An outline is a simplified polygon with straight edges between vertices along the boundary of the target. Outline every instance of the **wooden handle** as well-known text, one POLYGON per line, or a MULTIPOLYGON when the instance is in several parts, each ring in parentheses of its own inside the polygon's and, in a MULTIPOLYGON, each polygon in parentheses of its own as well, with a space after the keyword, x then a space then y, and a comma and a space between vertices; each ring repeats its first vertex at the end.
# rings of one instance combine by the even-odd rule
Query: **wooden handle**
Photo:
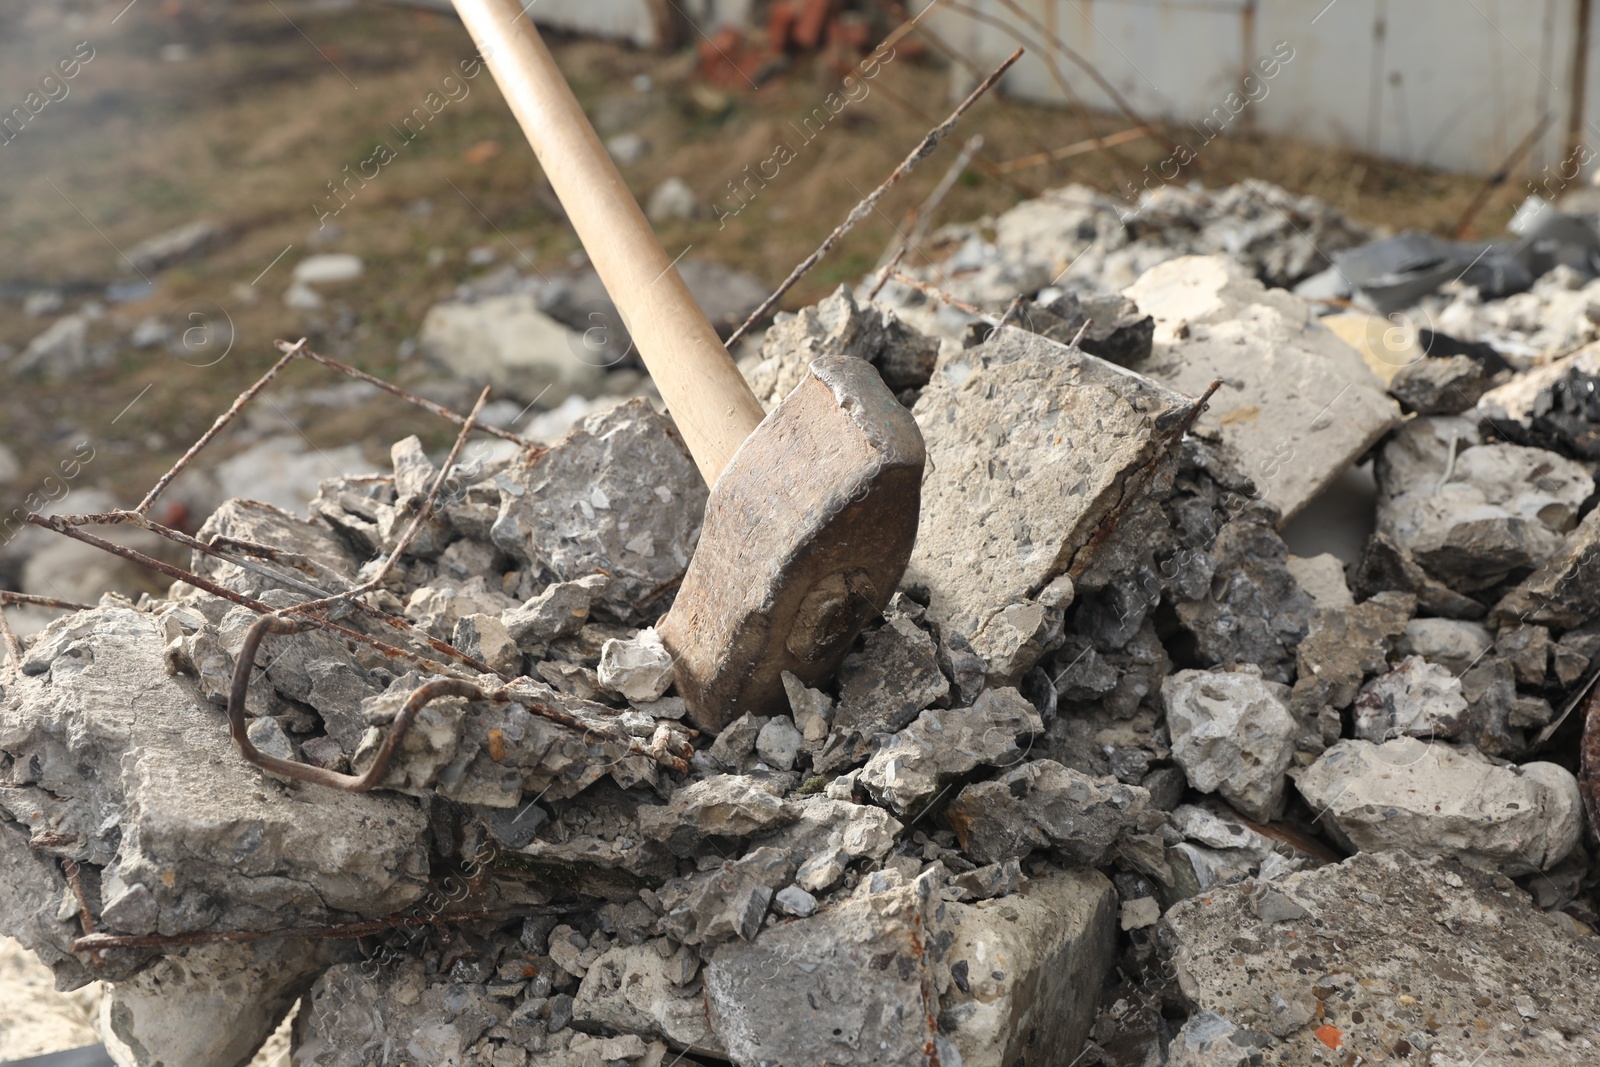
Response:
POLYGON ((457 10, 530 143, 625 324, 708 485, 714 484, 727 462, 764 416, 764 411, 667 256, 518 0, 453 0, 457 10))

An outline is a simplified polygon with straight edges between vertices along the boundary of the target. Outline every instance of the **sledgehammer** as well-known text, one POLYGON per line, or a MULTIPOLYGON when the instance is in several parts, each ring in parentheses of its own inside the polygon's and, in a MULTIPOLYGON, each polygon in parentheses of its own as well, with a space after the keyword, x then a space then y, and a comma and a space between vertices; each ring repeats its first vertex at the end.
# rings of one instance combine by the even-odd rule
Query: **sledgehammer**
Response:
POLYGON ((784 709, 783 670, 813 685, 833 672, 866 621, 881 612, 903 576, 916 536, 925 453, 918 427, 867 362, 834 354, 813 361, 804 381, 767 416, 663 250, 518 0, 454 0, 455 6, 531 144, 710 489, 699 543, 673 604, 657 629, 676 662, 677 686, 696 725, 714 732, 745 712, 770 714, 784 709))

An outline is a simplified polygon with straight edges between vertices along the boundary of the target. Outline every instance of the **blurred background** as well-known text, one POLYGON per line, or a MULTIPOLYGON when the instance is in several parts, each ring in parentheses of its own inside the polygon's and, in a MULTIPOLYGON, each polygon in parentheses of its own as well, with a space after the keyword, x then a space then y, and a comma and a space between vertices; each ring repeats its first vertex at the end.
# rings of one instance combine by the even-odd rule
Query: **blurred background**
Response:
MULTIPOLYGON (((7 523, 0 552, 0 587, 84 599, 120 564, 59 548, 49 559, 42 531, 16 532, 26 511, 129 506, 277 356, 273 340, 306 337, 315 349, 463 409, 486 378, 498 386, 490 419, 554 435, 595 398, 649 388, 558 204, 450 5, 434 0, 2 0, 0 18, 0 497, 7 523)), ((529 6, 588 113, 695 290, 725 334, 835 227, 977 80, 1020 43, 1029 52, 948 139, 782 300, 794 310, 873 270, 946 174, 959 176, 922 231, 992 213, 1075 182, 1125 199, 1169 181, 1222 187, 1249 176, 1317 197, 1378 231, 1499 234, 1535 181, 1582 184, 1576 157, 1600 79, 1585 75, 1587 2, 1318 0, 1128 3, 949 0, 913 11, 888 0, 539 0, 529 6), (949 169, 965 144, 971 162, 949 169)), ((431 448, 449 441, 451 426, 324 368, 295 363, 174 489, 159 518, 192 530, 221 498, 244 494, 292 506, 340 470, 383 463, 390 441, 416 431, 431 448)))

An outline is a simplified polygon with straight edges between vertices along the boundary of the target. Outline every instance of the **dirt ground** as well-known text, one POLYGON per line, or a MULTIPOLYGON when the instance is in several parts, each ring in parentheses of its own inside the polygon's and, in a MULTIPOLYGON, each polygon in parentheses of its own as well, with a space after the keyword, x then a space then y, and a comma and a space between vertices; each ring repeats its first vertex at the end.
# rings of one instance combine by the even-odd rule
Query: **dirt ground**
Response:
MULTIPOLYGON (((22 314, 22 299, 39 287, 65 290, 69 310, 92 298, 106 305, 90 341, 121 341, 110 364, 62 383, 10 378, 0 393, 0 439, 21 457, 23 474, 1 490, 7 513, 86 438, 97 456, 82 478, 132 501, 274 357, 272 339, 308 335, 320 350, 410 381, 426 373, 399 355, 429 306, 470 276, 512 262, 525 272, 563 269, 580 250, 488 74, 463 82, 414 138, 402 144, 395 128, 474 53, 465 31, 451 16, 368 0, 0 0, 0 112, 20 103, 60 61, 78 58, 73 78, 0 153, 0 344, 19 350, 51 320, 22 314), (210 254, 148 275, 155 285, 129 302, 106 303, 107 285, 141 282, 123 255, 140 241, 197 218, 220 224, 227 235, 210 254), (290 310, 282 301, 294 263, 314 251, 357 252, 367 271, 315 311, 290 310), (132 326, 151 314, 198 329, 217 361, 126 345, 132 326), (371 181, 350 184, 342 201, 329 191, 385 144, 401 145, 371 181)), ((555 40, 553 49, 603 136, 638 132, 653 148, 623 173, 641 198, 669 176, 684 179, 706 206, 728 197, 728 184, 768 156, 785 129, 838 86, 838 75, 804 55, 756 91, 717 90, 694 78, 694 47, 663 55, 592 40, 555 40)), ((658 227, 664 245, 780 281, 948 110, 951 78, 935 52, 910 39, 880 71, 869 93, 801 152, 736 218, 677 220, 658 227)), ((1074 114, 989 96, 968 114, 955 134, 785 299, 796 308, 870 269, 973 132, 985 136, 983 155, 939 209, 939 221, 971 218, 1071 180, 1110 190, 1167 152, 1162 136, 994 177, 995 164, 1083 140, 1092 130, 1074 114)), ((1230 135, 1212 145, 1194 178, 1212 186, 1249 175, 1324 197, 1363 221, 1447 231, 1480 186, 1479 179, 1428 172, 1301 145, 1230 135)), ((384 399, 312 420, 300 427, 318 446, 395 434, 401 409, 384 399)), ((1483 210, 1485 229, 1496 232, 1517 198, 1514 183, 1483 210)), ((285 375, 286 389, 331 384, 328 372, 298 365, 285 375)), ((405 428, 445 441, 445 426, 405 412, 405 428)), ((1124 129, 1126 118, 1097 116, 1098 133, 1124 129)))

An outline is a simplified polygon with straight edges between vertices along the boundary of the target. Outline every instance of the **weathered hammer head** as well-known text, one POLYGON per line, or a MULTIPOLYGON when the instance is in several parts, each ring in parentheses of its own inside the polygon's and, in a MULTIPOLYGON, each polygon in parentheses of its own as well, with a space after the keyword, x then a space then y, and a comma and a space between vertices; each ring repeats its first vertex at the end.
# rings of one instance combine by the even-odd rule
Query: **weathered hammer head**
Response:
POLYGON ((901 580, 916 538, 925 452, 918 426, 868 363, 849 356, 827 356, 812 362, 805 380, 767 416, 734 455, 710 492, 701 537, 671 610, 656 627, 676 662, 677 686, 696 725, 715 732, 745 712, 768 714, 784 710, 783 670, 813 685, 832 672, 866 622, 881 612, 901 580))

